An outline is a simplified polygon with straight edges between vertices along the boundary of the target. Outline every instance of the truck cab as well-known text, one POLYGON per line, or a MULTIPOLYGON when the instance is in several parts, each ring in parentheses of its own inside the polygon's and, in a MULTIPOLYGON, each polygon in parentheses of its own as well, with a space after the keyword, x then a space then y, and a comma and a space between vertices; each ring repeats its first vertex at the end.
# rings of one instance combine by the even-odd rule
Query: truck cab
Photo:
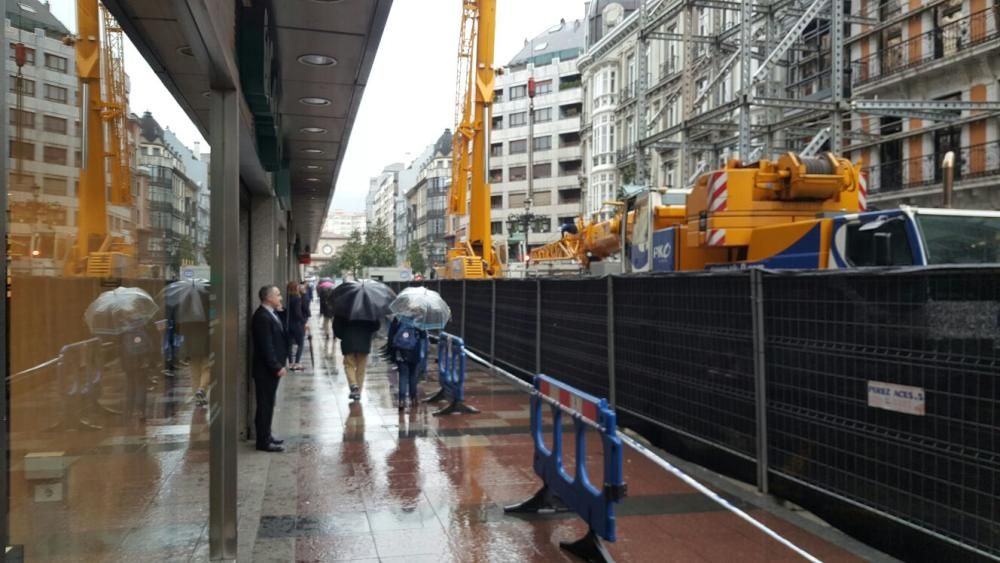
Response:
POLYGON ((833 269, 868 267, 915 266, 1000 263, 1000 212, 990 211, 902 207, 895 209, 850 214, 833 217, 833 233, 826 267, 833 269))

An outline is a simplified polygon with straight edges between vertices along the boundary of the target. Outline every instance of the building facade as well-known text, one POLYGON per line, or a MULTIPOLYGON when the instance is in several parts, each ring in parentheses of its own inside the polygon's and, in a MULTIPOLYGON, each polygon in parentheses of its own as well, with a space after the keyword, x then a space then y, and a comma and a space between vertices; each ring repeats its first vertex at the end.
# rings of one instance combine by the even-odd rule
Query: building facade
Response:
POLYGON ((137 156, 139 168, 148 179, 149 229, 140 237, 139 244, 142 249, 140 264, 153 278, 178 279, 182 266, 204 264, 208 246, 207 225, 199 224, 208 220, 208 176, 206 163, 195 157, 193 151, 182 144, 172 132, 162 128, 150 112, 145 112, 139 121, 140 132, 137 156))
POLYGON ((996 2, 969 0, 898 2, 843 1, 842 29, 834 27, 832 10, 825 4, 808 5, 813 18, 783 9, 771 14, 753 13, 754 52, 743 52, 736 43, 744 33, 739 10, 708 6, 691 1, 646 0, 644 14, 638 0, 594 0, 586 4, 587 31, 586 50, 577 63, 584 79, 584 142, 588 213, 611 214, 602 203, 617 197, 622 186, 634 183, 679 188, 690 187, 700 174, 736 157, 748 161, 803 149, 814 141, 818 150, 832 150, 862 164, 872 205, 888 207, 903 203, 930 206, 941 204, 943 155, 952 150, 956 155, 955 206, 992 209, 999 205, 995 178, 1000 172, 1000 143, 996 104, 1000 97, 1000 16, 996 2), (841 65, 843 73, 834 76, 834 65, 841 65), (744 89, 743 74, 752 77, 744 89))
POLYGON ((367 214, 367 231, 371 231, 378 224, 383 225, 391 240, 395 240, 395 224, 397 200, 399 192, 399 174, 404 168, 403 163, 394 163, 385 167, 379 175, 371 179, 367 201, 368 205, 367 214))
POLYGON ((452 132, 447 128, 434 144, 430 145, 425 152, 428 156, 418 170, 416 184, 406 193, 408 233, 410 233, 407 246, 415 242, 426 263, 428 269, 445 265, 449 243, 446 235, 447 205, 448 194, 451 184, 451 170, 452 132))
POLYGON ((583 162, 580 132, 583 106, 581 80, 575 61, 584 47, 584 29, 581 21, 562 21, 525 43, 524 48, 511 60, 505 72, 496 78, 490 141, 489 178, 491 185, 491 230, 493 235, 511 245, 508 256, 520 256, 524 249, 524 223, 516 218, 529 210, 534 217, 530 222, 527 242, 530 247, 546 244, 559 238, 559 224, 573 221, 581 212, 583 162), (535 80, 533 138, 529 139, 529 113, 528 78, 535 80), (530 172, 528 142, 532 143, 530 172))

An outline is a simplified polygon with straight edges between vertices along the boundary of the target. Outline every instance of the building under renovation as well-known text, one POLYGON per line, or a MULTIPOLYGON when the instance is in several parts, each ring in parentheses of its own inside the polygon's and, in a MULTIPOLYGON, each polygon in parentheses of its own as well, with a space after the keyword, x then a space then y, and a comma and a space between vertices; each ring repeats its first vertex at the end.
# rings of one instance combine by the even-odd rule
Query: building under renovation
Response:
POLYGON ((595 213, 623 185, 646 184, 682 188, 691 185, 698 175, 733 157, 751 161, 790 151, 817 152, 828 149, 861 162, 867 181, 869 207, 940 204, 942 186, 942 160, 949 150, 955 154, 955 206, 993 209, 1000 206, 1000 137, 1000 6, 996 0, 783 0, 769 1, 685 0, 595 0, 586 4, 587 49, 579 61, 585 88, 584 138, 588 212, 595 213))

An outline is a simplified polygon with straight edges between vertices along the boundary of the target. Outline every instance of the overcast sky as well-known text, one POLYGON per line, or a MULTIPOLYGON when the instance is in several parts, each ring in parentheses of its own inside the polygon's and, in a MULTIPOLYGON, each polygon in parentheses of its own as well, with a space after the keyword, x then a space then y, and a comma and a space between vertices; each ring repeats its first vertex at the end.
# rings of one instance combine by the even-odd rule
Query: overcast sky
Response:
MULTIPOLYGON (((394 0, 383 36, 341 168, 332 207, 363 211, 369 178, 378 175, 385 165, 395 162, 408 163, 447 128, 454 128, 456 65, 461 0, 394 0)), ((497 0, 495 63, 503 67, 521 49, 525 40, 540 34, 563 18, 569 21, 583 18, 583 0, 497 0)), ((192 148, 197 140, 206 151, 208 146, 196 128, 126 37, 125 59, 131 87, 130 110, 139 114, 149 109, 162 126, 171 128, 181 141, 192 148)), ((76 31, 76 0, 51 0, 51 11, 72 31, 76 31)))
MULTIPOLYGON (((332 208, 363 210, 369 177, 378 175, 384 166, 393 162, 409 163, 425 146, 437 140, 445 128, 454 128, 456 66, 461 0, 395 0, 393 4, 341 169, 332 208)), ((583 18, 583 0, 497 0, 495 59, 497 65, 506 65, 522 47, 524 40, 540 34, 563 18, 569 21, 583 18)))

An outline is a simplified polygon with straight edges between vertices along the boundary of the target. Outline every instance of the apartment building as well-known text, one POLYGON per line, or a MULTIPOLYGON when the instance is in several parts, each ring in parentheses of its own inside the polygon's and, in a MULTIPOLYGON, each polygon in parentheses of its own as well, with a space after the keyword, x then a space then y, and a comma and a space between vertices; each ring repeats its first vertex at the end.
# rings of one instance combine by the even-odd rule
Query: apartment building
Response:
POLYGON ((449 244, 446 234, 446 219, 448 194, 451 185, 452 163, 451 157, 452 147, 452 132, 446 128, 437 141, 428 147, 429 154, 417 171, 416 183, 405 195, 409 236, 406 245, 415 242, 429 267, 442 266, 446 261, 449 244))

